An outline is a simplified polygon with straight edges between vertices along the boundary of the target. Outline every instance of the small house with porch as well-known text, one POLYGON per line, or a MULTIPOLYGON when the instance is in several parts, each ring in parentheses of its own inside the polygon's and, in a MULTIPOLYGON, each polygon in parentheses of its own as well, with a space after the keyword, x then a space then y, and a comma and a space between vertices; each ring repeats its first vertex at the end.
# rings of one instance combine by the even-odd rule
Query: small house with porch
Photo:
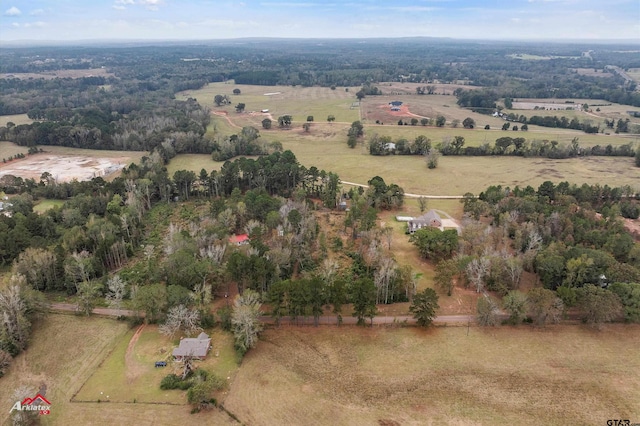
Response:
POLYGON ((185 357, 190 357, 201 360, 205 358, 211 348, 211 338, 206 333, 202 332, 195 338, 184 338, 180 340, 179 347, 174 349, 172 353, 176 361, 183 361, 185 357))

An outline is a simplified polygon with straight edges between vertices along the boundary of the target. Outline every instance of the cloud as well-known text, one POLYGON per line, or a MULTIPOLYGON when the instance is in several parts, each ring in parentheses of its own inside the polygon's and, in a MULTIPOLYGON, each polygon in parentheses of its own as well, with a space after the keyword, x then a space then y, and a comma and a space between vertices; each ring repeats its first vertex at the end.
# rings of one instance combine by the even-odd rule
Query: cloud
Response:
POLYGON ((45 10, 43 9, 36 9, 28 13, 32 16, 37 16, 45 14, 45 10))
POLYGON ((4 15, 9 16, 18 16, 22 14, 22 13, 17 7, 13 6, 12 7, 6 10, 4 14, 4 15))
POLYGON ((16 28, 20 27, 20 24, 15 22, 13 22, 12 25, 12 27, 16 28))
POLYGON ((113 6, 112 7, 117 10, 126 10, 126 6, 135 4, 135 0, 115 0, 115 2, 113 6))
POLYGON ((158 10, 158 6, 162 4, 162 0, 139 0, 139 2, 138 3, 144 6, 149 10, 153 10, 154 11, 158 10))

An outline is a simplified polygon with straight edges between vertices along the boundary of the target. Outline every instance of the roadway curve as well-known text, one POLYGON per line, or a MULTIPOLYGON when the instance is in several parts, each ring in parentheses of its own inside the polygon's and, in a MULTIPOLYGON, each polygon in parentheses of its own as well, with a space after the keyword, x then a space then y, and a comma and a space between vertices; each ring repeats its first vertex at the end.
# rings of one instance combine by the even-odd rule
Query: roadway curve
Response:
MULTIPOLYGON (((404 196, 411 198, 418 198, 423 197, 429 199, 462 199, 466 197, 459 195, 427 195, 419 194, 405 193, 404 196)), ((353 182, 345 181, 341 180, 340 183, 353 186, 365 188, 369 188, 369 185, 361 184, 353 182)))

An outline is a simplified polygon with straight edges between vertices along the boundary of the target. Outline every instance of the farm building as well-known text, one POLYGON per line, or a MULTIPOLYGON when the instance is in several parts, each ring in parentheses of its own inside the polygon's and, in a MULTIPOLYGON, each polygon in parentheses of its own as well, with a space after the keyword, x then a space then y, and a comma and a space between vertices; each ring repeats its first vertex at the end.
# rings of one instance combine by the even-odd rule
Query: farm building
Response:
POLYGON ((187 355, 200 360, 204 359, 211 348, 211 338, 205 333, 203 332, 195 338, 185 338, 181 339, 179 346, 173 350, 172 354, 177 361, 182 361, 187 355))
POLYGON ((408 229, 409 233, 413 233, 416 231, 425 227, 434 227, 442 229, 442 220, 439 214, 434 210, 430 210, 425 214, 421 216, 408 221, 408 229))
POLYGON ((239 235, 235 235, 230 237, 229 239, 229 243, 232 244, 238 245, 238 246, 242 245, 249 244, 250 240, 248 235, 246 234, 241 234, 239 235))

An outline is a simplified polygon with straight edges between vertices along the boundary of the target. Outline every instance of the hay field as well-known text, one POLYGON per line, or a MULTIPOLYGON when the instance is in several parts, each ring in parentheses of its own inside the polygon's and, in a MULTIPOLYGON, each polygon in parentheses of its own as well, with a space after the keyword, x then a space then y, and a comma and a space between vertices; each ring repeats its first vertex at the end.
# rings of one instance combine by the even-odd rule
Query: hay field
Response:
POLYGON ((637 355, 637 343, 640 338, 640 327, 615 325, 598 332, 579 326, 561 326, 544 329, 503 327, 492 329, 472 328, 468 335, 465 327, 438 328, 433 330, 376 328, 366 329, 325 327, 321 328, 288 328, 267 330, 256 348, 247 355, 224 404, 246 424, 257 425, 289 424, 294 425, 407 425, 412 424, 485 425, 564 425, 568 424, 601 425, 611 418, 640 419, 640 359, 637 355))
MULTIPOLYGON (((362 145, 350 150, 345 142, 332 139, 320 140, 312 136, 304 136, 282 141, 284 149, 290 149, 305 167, 315 166, 321 169, 335 172, 345 181, 364 184, 375 175, 383 177, 387 183, 392 182, 402 186, 406 193, 430 195, 462 195, 468 192, 477 194, 491 185, 516 186, 524 187, 530 185, 536 188, 546 180, 557 182, 566 181, 580 185, 584 183, 617 186, 630 185, 638 189, 640 178, 640 169, 634 166, 633 158, 607 157, 592 157, 557 160, 540 158, 447 156, 441 157, 437 169, 428 170, 423 158, 419 156, 371 156, 362 145)), ((197 173, 204 167, 208 171, 219 170, 223 163, 212 161, 208 155, 190 155, 186 157, 180 155, 172 159, 169 165, 170 174, 181 168, 187 168, 197 173)))
POLYGON ((0 115, 0 126, 6 126, 10 121, 16 125, 26 124, 30 124, 35 121, 31 119, 25 114, 4 115, 0 115))
MULTIPOLYGON (((28 148, 17 145, 12 142, 4 141, 0 141, 0 160, 4 158, 8 158, 13 156, 17 154, 28 154, 28 148)), ((2 164, 0 162, 0 167, 2 164)))
MULTIPOLYGON (((135 403, 97 402, 86 403, 70 402, 73 395, 93 373, 101 363, 127 334, 128 327, 126 323, 109 319, 93 317, 89 318, 71 315, 51 314, 43 322, 36 325, 31 344, 26 352, 17 357, 8 374, 0 380, 0 405, 4 410, 0 416, 0 424, 9 424, 8 411, 14 403, 12 393, 18 386, 29 385, 36 393, 42 382, 47 385, 47 397, 52 404, 51 414, 41 418, 42 425, 68 425, 73 424, 110 426, 115 424, 162 425, 189 424, 193 422, 215 424, 234 424, 227 415, 216 410, 191 416, 189 406, 135 403)), ((180 403, 184 402, 176 396, 180 403)))

